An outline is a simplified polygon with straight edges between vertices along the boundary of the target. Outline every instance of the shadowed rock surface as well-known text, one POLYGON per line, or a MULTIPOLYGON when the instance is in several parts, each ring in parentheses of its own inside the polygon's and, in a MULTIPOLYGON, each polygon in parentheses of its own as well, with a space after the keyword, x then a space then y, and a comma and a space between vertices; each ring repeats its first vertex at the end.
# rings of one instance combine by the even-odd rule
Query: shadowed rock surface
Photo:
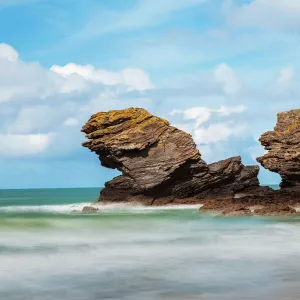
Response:
POLYGON ((264 146, 268 153, 257 159, 262 165, 265 168, 280 175, 282 179, 281 186, 283 188, 295 187, 300 189, 300 109, 299 109, 281 113, 278 114, 278 120, 276 126, 273 131, 269 131, 263 134, 260 139, 261 144, 264 146))
POLYGON ((201 203, 218 198, 230 201, 238 194, 245 196, 260 188, 257 176, 260 169, 256 166, 244 166, 238 156, 208 165, 201 159, 201 155, 190 135, 170 125, 168 121, 152 115, 144 109, 138 108, 130 108, 128 109, 97 113, 91 117, 82 129, 88 139, 83 145, 98 155, 103 166, 121 171, 122 175, 115 178, 105 184, 105 188, 101 192, 99 202, 136 202, 148 205, 185 204, 201 203))

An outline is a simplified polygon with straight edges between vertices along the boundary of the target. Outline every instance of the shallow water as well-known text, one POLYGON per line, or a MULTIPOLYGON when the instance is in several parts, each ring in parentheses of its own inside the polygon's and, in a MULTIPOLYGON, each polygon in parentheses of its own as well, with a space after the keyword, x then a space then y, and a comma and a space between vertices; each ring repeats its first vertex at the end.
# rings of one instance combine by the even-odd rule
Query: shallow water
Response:
POLYGON ((222 218, 212 214, 198 214, 198 206, 189 206, 168 208, 154 208, 134 207, 125 205, 101 207, 101 213, 91 215, 71 214, 72 209, 82 208, 85 202, 91 202, 97 198, 99 189, 70 189, 68 190, 12 191, 1 191, 0 199, 0 299, 11 300, 63 300, 122 299, 126 300, 183 299, 300 299, 300 222, 300 218, 222 218))

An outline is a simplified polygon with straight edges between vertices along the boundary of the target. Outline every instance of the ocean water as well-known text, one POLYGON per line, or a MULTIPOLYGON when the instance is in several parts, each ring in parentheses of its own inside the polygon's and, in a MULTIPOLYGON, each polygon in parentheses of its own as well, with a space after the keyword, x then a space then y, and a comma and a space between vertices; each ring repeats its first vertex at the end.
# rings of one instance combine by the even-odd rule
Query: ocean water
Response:
POLYGON ((199 206, 186 206, 153 208, 125 205, 100 206, 101 212, 94 214, 71 214, 72 210, 81 208, 86 204, 96 200, 100 189, 59 189, 55 190, 0 190, 0 300, 122 300, 231 299, 300 299, 300 221, 299 217, 289 218, 275 218, 243 217, 239 218, 219 217, 214 214, 198 214, 199 206))

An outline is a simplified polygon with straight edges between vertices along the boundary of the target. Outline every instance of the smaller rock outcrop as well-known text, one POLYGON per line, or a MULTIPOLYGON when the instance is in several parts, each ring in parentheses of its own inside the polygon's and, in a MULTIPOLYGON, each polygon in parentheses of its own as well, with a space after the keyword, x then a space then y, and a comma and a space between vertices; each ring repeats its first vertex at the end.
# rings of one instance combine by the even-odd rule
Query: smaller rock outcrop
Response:
POLYGON ((82 213, 94 213, 99 211, 99 209, 91 206, 86 206, 82 209, 82 213))
POLYGON ((288 188, 295 187, 300 189, 300 109, 298 109, 277 114, 278 119, 277 124, 273 131, 269 131, 263 134, 260 139, 261 144, 263 145, 268 152, 263 156, 257 159, 262 165, 265 168, 280 175, 282 179, 281 186, 283 188, 288 188))

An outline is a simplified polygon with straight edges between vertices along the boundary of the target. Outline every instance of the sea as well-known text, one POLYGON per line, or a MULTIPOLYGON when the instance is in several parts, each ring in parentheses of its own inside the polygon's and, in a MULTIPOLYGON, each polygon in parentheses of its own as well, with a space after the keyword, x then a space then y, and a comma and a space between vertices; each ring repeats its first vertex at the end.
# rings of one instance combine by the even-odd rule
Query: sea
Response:
POLYGON ((97 199, 100 192, 99 188, 73 189, 0 190, 0 300, 179 300, 262 299, 283 300, 300 299, 300 218, 222 217, 215 214, 202 214, 198 212, 200 206, 147 207, 124 204, 114 205, 99 205, 100 212, 93 214, 76 214, 71 211, 79 210, 97 199))

